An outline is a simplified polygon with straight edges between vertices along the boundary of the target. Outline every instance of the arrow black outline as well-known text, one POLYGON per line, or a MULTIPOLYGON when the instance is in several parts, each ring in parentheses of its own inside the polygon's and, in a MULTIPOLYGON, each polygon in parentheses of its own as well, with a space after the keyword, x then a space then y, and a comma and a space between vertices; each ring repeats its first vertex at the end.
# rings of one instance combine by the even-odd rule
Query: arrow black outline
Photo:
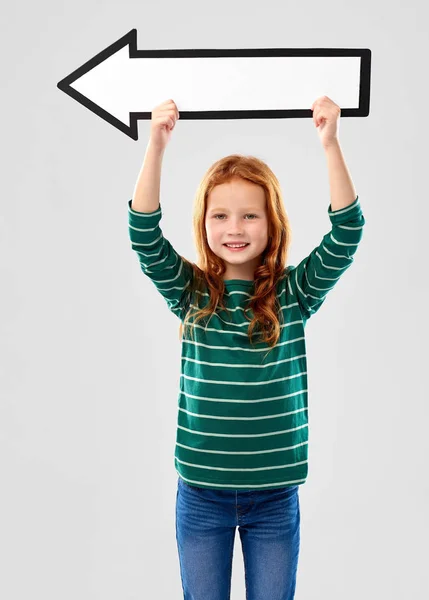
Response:
MULTIPOLYGON (((361 57, 359 97, 359 108, 353 108, 341 107, 341 117, 365 117, 369 115, 370 84, 371 66, 371 49, 321 48, 278 48, 244 49, 175 49, 137 50, 137 29, 133 29, 89 60, 58 83, 58 88, 91 111, 136 141, 138 140, 138 120, 151 120, 151 112, 129 112, 129 126, 121 121, 79 92, 71 86, 74 82, 126 46, 129 45, 129 58, 185 58, 208 57, 269 57, 278 56, 301 57, 350 57, 357 56, 361 57)), ((275 109, 269 110, 184 111, 180 111, 180 120, 207 119, 223 119, 312 118, 313 114, 311 109, 275 109)))

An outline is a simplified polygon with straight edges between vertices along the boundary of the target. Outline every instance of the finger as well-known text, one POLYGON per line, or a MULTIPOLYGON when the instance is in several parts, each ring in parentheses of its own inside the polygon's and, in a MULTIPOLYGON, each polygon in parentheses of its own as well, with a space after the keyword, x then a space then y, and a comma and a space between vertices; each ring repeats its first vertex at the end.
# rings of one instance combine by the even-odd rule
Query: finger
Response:
POLYGON ((320 110, 316 103, 318 102, 317 100, 313 102, 311 109, 313 112, 313 120, 316 127, 317 125, 317 115, 319 110, 320 110))
POLYGON ((318 125, 318 117, 320 110, 315 110, 313 114, 313 118, 315 126, 317 127, 318 125))

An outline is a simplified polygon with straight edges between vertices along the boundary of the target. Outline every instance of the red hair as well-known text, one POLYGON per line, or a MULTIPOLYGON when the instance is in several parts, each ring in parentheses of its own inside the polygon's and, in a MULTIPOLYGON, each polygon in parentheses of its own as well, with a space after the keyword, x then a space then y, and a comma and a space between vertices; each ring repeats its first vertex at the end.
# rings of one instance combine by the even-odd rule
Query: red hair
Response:
POLYGON ((276 176, 264 162, 256 157, 233 154, 217 161, 209 168, 199 185, 194 202, 193 222, 194 238, 197 254, 197 265, 182 257, 185 269, 191 274, 190 282, 186 291, 188 295, 188 306, 192 303, 196 309, 192 314, 188 308, 184 322, 180 324, 179 335, 182 339, 183 327, 189 327, 192 336, 192 328, 189 324, 191 316, 197 321, 214 313, 218 305, 225 310, 223 295, 225 288, 223 278, 226 268, 223 260, 212 251, 208 244, 205 226, 205 220, 208 196, 215 186, 228 182, 234 178, 239 178, 262 187, 265 194, 268 225, 268 243, 261 256, 261 263, 254 272, 254 292, 244 313, 245 318, 249 321, 248 335, 251 342, 253 330, 258 326, 265 342, 272 347, 276 344, 280 334, 279 316, 283 317, 276 293, 276 283, 284 276, 291 236, 290 224, 284 205, 280 185, 276 176), (200 307, 201 294, 208 289, 210 299, 206 307, 200 307), (252 308, 253 319, 249 318, 245 313, 252 308))

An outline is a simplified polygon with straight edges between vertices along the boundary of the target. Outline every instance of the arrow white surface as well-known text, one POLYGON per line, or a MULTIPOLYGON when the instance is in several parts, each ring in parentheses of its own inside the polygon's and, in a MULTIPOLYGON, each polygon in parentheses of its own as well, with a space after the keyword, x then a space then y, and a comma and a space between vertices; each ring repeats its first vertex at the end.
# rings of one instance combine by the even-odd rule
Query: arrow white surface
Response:
POLYGON ((137 119, 150 119, 153 108, 168 98, 173 98, 182 118, 253 118, 312 117, 310 107, 316 98, 326 94, 341 107, 343 116, 345 110, 355 111, 348 116, 366 116, 369 111, 369 84, 370 50, 324 49, 290 49, 280 48, 260 49, 136 50, 136 30, 132 30, 59 83, 58 87, 135 139, 137 134, 137 119))

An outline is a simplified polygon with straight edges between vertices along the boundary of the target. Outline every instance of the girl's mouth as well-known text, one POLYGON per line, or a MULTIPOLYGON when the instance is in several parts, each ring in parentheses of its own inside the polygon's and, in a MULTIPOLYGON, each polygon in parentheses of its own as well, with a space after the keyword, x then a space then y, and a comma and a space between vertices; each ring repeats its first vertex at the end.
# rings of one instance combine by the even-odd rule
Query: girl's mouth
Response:
POLYGON ((245 246, 241 247, 234 247, 228 246, 225 244, 223 244, 227 249, 231 251, 236 252, 242 251, 248 247, 249 243, 248 242, 245 246))

